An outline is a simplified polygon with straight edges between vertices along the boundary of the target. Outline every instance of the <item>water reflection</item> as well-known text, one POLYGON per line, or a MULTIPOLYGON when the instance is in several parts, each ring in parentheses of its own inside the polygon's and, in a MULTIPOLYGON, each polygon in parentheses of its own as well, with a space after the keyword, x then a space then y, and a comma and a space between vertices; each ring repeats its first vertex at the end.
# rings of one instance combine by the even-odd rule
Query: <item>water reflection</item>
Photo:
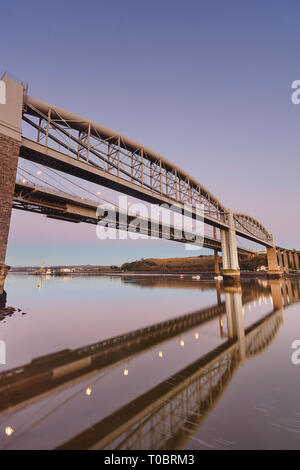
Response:
POLYGON ((205 420, 221 397, 240 366, 267 349, 277 334, 283 319, 283 309, 299 300, 299 281, 244 282, 242 288, 224 287, 222 283, 184 281, 177 279, 144 278, 135 277, 121 281, 134 283, 138 287, 154 289, 165 286, 169 289, 196 288, 200 291, 215 290, 216 294, 215 304, 205 308, 73 350, 68 349, 36 358, 31 363, 0 373, 0 422, 3 426, 5 439, 0 438, 0 448, 30 448, 33 444, 40 448, 52 448, 57 447, 71 449, 79 448, 142 449, 181 449, 205 420), (176 359, 172 360, 172 351, 177 347, 184 351, 192 340, 200 344, 209 331, 204 329, 211 324, 216 326, 220 341, 202 354, 195 348, 188 353, 184 367, 176 367, 176 359), (156 382, 150 386, 137 383, 133 372, 135 362, 140 361, 145 373, 153 361, 153 351, 163 370, 156 365, 157 373, 156 382), (111 391, 105 392, 105 387, 111 387, 110 380, 117 380, 120 397, 124 392, 125 403, 118 405, 118 396, 111 412, 101 402, 101 396, 113 400, 111 391), (258 309, 262 304, 265 308, 262 316, 254 320, 252 316, 248 318, 246 313, 258 309), (88 410, 84 397, 88 400, 99 400, 91 407, 89 420, 85 414, 88 410), (122 380, 126 380, 131 393, 125 391, 122 380), (59 419, 63 421, 58 433, 56 423, 59 419), (59 394, 65 394, 58 407, 59 394), (51 420, 55 411, 57 417, 52 425, 51 420), (50 413, 47 407, 49 402, 53 409, 50 413), (36 437, 39 431, 44 437, 36 437), (114 376, 120 368, 121 374, 114 376), (31 423, 27 428, 26 419, 31 423), (170 375, 172 367, 176 371, 170 375))
MULTIPOLYGON (((250 358, 266 349, 275 337, 283 319, 283 307, 280 283, 271 283, 274 308, 263 318, 248 328, 244 328, 242 309, 242 294, 239 288, 226 293, 225 309, 227 320, 228 340, 220 346, 211 351, 153 388, 100 421, 60 447, 62 449, 181 449, 189 438, 201 424, 220 398, 240 365, 250 358)), ((252 295, 248 300, 253 299, 252 295)))

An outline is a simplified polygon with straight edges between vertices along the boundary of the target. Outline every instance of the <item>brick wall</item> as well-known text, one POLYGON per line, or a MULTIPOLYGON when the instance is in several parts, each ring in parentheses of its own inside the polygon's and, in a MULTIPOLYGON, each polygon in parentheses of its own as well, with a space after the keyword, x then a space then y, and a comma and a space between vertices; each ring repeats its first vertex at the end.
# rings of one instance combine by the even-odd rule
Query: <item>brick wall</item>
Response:
POLYGON ((6 252, 10 223, 12 207, 12 203, 14 191, 19 153, 20 142, 10 137, 0 134, 0 265, 5 263, 6 252))

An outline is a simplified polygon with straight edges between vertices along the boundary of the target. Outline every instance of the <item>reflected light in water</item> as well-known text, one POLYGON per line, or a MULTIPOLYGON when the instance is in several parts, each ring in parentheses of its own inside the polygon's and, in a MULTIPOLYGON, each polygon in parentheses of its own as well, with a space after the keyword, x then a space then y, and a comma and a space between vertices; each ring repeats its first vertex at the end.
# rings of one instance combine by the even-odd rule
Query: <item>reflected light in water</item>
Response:
POLYGON ((86 395, 89 396, 91 395, 92 391, 92 390, 89 386, 86 390, 86 395))
POLYGON ((129 372, 128 369, 124 369, 123 374, 125 375, 123 376, 127 376, 129 372))
POLYGON ((5 433, 7 436, 11 436, 14 432, 14 429, 10 426, 9 426, 5 428, 5 433))

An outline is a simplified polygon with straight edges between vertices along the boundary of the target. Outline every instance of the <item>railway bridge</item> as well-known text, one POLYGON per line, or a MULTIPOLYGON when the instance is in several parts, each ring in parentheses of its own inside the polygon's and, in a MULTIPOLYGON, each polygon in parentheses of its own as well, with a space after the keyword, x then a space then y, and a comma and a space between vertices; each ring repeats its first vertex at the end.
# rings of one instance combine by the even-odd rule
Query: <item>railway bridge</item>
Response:
MULTIPOLYGON (((237 236, 258 243, 266 248, 270 277, 280 277, 284 271, 288 273, 290 269, 299 270, 299 252, 276 247, 273 236, 255 217, 229 209, 195 178, 159 154, 129 138, 81 116, 45 102, 28 95, 26 86, 5 74, 1 81, 0 120, 0 164, 1 186, 0 217, 0 285, 2 289, 7 270, 5 260, 12 208, 44 214, 49 217, 72 222, 98 223, 101 218, 97 209, 100 200, 86 200, 82 197, 57 190, 48 180, 46 187, 36 182, 42 180, 38 176, 42 171, 38 170, 34 181, 30 183, 30 174, 21 166, 24 161, 47 170, 98 186, 102 186, 153 205, 167 204, 174 213, 184 214, 193 221, 199 218, 198 206, 202 206, 201 221, 214 229, 214 237, 203 236, 201 242, 205 247, 222 252, 223 279, 238 280, 240 276, 238 253, 248 252, 237 247, 237 236), (16 178, 19 173, 23 178, 16 178)), ((129 230, 130 221, 123 222, 122 211, 117 211, 115 220, 107 223, 119 230, 129 230)), ((176 227, 171 227, 170 239, 187 243, 189 236, 175 237, 176 227)), ((156 228, 157 238, 164 238, 165 229, 159 222, 156 228)), ((144 226, 144 234, 149 233, 149 225, 144 226)))

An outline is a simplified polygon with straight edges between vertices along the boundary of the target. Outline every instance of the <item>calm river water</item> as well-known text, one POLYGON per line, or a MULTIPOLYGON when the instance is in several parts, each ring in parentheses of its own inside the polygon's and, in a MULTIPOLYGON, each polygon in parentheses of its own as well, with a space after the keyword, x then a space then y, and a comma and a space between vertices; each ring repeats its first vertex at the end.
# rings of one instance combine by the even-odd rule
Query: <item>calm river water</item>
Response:
POLYGON ((224 287, 222 282, 199 281, 187 277, 135 276, 104 276, 42 277, 11 273, 6 280, 6 312, 10 306, 17 310, 10 315, 0 317, 0 334, 2 362, 6 351, 6 364, 0 364, 0 449, 294 449, 300 447, 300 366, 296 349, 291 348, 294 341, 300 339, 300 280, 274 281, 259 280, 243 281, 242 288, 224 287))

